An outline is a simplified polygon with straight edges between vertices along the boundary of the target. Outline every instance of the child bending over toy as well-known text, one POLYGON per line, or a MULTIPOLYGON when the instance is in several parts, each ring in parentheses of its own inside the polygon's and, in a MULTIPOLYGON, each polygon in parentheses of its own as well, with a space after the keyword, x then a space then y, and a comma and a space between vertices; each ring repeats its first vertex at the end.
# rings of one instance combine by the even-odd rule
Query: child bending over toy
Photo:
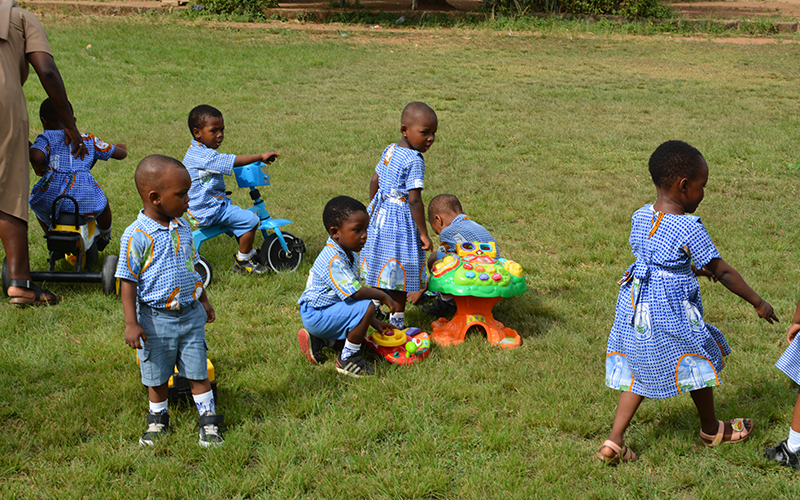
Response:
MULTIPOLYGON (((89 154, 82 158, 73 157, 70 146, 65 143, 65 125, 53 102, 47 97, 40 106, 39 114, 44 130, 30 147, 29 153, 31 165, 38 176, 43 177, 34 185, 29 198, 29 204, 43 230, 47 232, 52 224, 51 217, 53 203, 58 196, 70 195, 77 201, 80 214, 88 221, 95 220, 101 236, 97 241, 98 250, 102 251, 109 243, 112 227, 112 216, 109 202, 103 191, 92 176, 90 171, 98 160, 123 159, 127 156, 127 146, 121 143, 108 144, 90 134, 81 134, 89 154)), ((76 211, 71 199, 61 198, 56 209, 56 219, 62 211, 69 210, 76 211)))
POLYGON ((361 271, 365 284, 385 290, 397 304, 397 309, 390 317, 390 323, 400 330, 405 329, 404 316, 407 293, 421 291, 426 282, 425 252, 433 247, 428 234, 421 192, 424 187, 425 164, 422 154, 430 148, 434 141, 439 121, 434 111, 424 103, 412 102, 405 107, 401 116, 401 140, 385 149, 372 177, 370 185, 370 219, 367 242, 362 255, 361 271))
MULTIPOLYGON (((800 392, 796 400, 788 437, 776 445, 766 449, 765 453, 767 457, 783 466, 789 466, 795 469, 800 469, 800 392)), ((797 335, 800 330, 800 300, 794 314, 792 323, 787 334, 788 347, 775 365, 796 383, 800 383, 800 341, 796 341, 797 335)))
POLYGON ((185 167, 176 159, 153 154, 140 161, 135 173, 135 182, 144 206, 136 220, 125 231, 121 239, 120 257, 115 275, 119 280, 126 325, 125 340, 127 345, 138 350, 142 383, 148 387, 150 404, 146 419, 148 427, 139 440, 139 445, 151 445, 169 431, 168 382, 177 365, 178 373, 190 381, 191 391, 200 416, 199 444, 204 447, 218 446, 224 443, 219 427, 224 417, 216 414, 215 402, 207 370, 205 324, 215 321, 215 313, 194 267, 199 260, 188 223, 182 217, 188 206, 191 179, 185 167))
POLYGON ((334 348, 343 340, 344 344, 336 360, 336 369, 341 373, 357 377, 374 374, 374 370, 363 358, 360 353, 369 325, 381 333, 392 330, 392 325, 378 321, 375 317, 376 307, 371 300, 376 300, 395 312, 396 305, 392 298, 383 291, 362 285, 359 276, 359 252, 368 240, 367 233, 369 218, 366 208, 361 202, 346 196, 339 196, 329 201, 324 208, 323 222, 329 237, 324 248, 315 261, 309 275, 305 290, 298 301, 301 317, 305 328, 298 331, 298 338, 301 350, 312 364, 324 363, 321 352, 322 347, 334 348))
POLYGON ((183 161, 190 174, 192 181, 188 214, 191 222, 199 228, 219 224, 231 229, 238 241, 239 251, 234 257, 233 271, 245 274, 258 275, 266 273, 269 268, 256 259, 257 251, 252 247, 260 221, 257 214, 234 205, 226 192, 224 176, 233 174, 233 168, 261 161, 265 163, 272 163, 279 155, 275 152, 247 155, 221 154, 217 150, 223 142, 225 125, 222 113, 214 107, 207 105, 200 105, 191 110, 188 120, 188 125, 193 139, 186 153, 183 161))
POLYGON ((622 391, 610 435, 597 453, 597 457, 609 463, 629 462, 637 459, 636 454, 624 444, 624 433, 643 398, 667 398, 689 391, 697 409, 701 424, 700 438, 708 446, 715 446, 723 442, 738 442, 747 438, 753 430, 753 420, 739 418, 725 422, 716 419, 712 387, 719 385, 719 373, 724 367, 723 357, 732 352, 724 336, 716 327, 704 322, 702 302, 696 275, 720 281, 729 290, 753 305, 759 316, 769 322, 778 321, 771 305, 748 286, 738 272, 722 259, 698 217, 684 214, 694 213, 703 198, 709 172, 706 161, 698 150, 683 142, 669 141, 659 146, 649 159, 649 169, 657 191, 657 199, 654 205, 647 204, 634 213, 629 241, 636 259, 622 277, 613 327, 608 340, 606 360, 606 386, 622 391))
MULTIPOLYGON (((432 229, 440 238, 440 244, 437 252, 433 252, 429 257, 427 262, 428 270, 432 269, 435 262, 445 256, 445 254, 455 252, 457 243, 477 241, 483 243, 496 242, 492 235, 482 226, 472 220, 463 213, 462 205, 457 197, 451 194, 440 194, 430 200, 428 208, 428 218, 432 229)), ((434 303, 421 308, 437 318, 455 313, 456 308, 455 301, 449 294, 437 294, 434 303)), ((427 282, 423 291, 408 293, 408 301, 415 304, 419 301, 427 287, 427 282)), ((500 257, 500 253, 498 248, 496 257, 500 257)))

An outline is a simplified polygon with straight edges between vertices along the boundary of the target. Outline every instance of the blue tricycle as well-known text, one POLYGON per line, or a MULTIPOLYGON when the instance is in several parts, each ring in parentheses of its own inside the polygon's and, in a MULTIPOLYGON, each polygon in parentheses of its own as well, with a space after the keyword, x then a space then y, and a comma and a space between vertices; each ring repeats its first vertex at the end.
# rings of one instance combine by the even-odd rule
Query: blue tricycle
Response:
MULTIPOLYGON (((259 227, 264 239, 257 258, 276 272, 288 272, 296 270, 302 261, 302 257, 306 250, 303 240, 287 232, 282 232, 280 228, 291 223, 289 220, 272 218, 267 210, 257 187, 270 185, 270 178, 265 169, 267 165, 261 161, 247 165, 234 168, 234 175, 239 188, 249 188, 253 206, 247 209, 259 215, 261 222, 259 227), (267 232, 272 229, 272 233, 267 232)), ((234 237, 233 232, 220 224, 199 228, 193 227, 193 238, 196 248, 199 254, 202 243, 222 234, 234 237)), ((208 286, 213 277, 212 266, 208 260, 201 256, 196 268, 202 278, 204 287, 208 286)))

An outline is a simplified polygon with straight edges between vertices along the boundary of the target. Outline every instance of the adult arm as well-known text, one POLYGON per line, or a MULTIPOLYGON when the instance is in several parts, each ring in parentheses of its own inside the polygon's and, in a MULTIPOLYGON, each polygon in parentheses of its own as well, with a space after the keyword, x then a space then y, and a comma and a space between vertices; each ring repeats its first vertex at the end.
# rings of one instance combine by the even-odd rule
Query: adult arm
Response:
POLYGON ((27 54, 27 59, 34 68, 40 80, 45 91, 52 101, 65 126, 67 144, 72 144, 72 153, 74 157, 83 159, 88 151, 77 128, 72 111, 69 104, 64 84, 52 55, 45 52, 32 52, 27 54))

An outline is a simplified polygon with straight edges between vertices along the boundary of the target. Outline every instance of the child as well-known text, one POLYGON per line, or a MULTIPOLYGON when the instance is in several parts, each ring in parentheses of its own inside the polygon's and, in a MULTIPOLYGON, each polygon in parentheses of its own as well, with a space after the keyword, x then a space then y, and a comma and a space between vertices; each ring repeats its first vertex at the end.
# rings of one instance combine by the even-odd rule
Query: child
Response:
POLYGON ((637 210, 633 215, 630 243, 637 261, 623 274, 613 327, 608 342, 606 361, 606 385, 622 391, 610 436, 597 453, 599 459, 613 463, 634 461, 638 456, 624 444, 624 433, 643 398, 666 398, 689 391, 698 411, 701 423, 700 437, 707 446, 744 440, 753 430, 752 419, 738 419, 728 422, 717 421, 713 398, 713 386, 719 385, 718 373, 724 366, 723 357, 731 351, 721 331, 703 321, 703 308, 696 276, 706 276, 719 282, 754 306, 759 316, 769 322, 778 321, 771 306, 747 285, 738 272, 722 259, 698 217, 686 215, 695 211, 703 198, 709 170, 701 152, 684 142, 670 141, 659 146, 650 158, 649 169, 657 191, 657 202, 637 210))
POLYGON ((232 230, 238 240, 239 247, 238 254, 234 256, 234 263, 232 270, 239 273, 260 275, 267 271, 268 267, 255 259, 257 252, 253 247, 256 231, 260 223, 259 215, 241 208, 233 204, 231 199, 227 196, 224 175, 232 175, 234 167, 242 166, 259 161, 270 163, 280 156, 274 152, 251 155, 222 154, 216 151, 224 139, 224 120, 221 112, 209 105, 200 105, 191 110, 188 120, 188 125, 193 137, 191 144, 186 153, 183 161, 190 174, 192 181, 188 214, 192 224, 200 227, 221 224, 232 230))
POLYGON ((367 231, 369 216, 363 204, 348 196, 339 196, 329 201, 324 208, 323 222, 329 237, 325 247, 315 261, 308 278, 306 288, 298 302, 301 316, 305 329, 298 330, 298 338, 301 350, 313 364, 322 364, 321 347, 334 347, 337 341, 344 340, 344 345, 336 361, 336 369, 341 373, 357 377, 374 374, 374 369, 360 356, 360 349, 370 325, 381 333, 393 327, 375 319, 376 308, 371 299, 377 300, 394 311, 397 307, 392 298, 381 290, 361 286, 358 269, 359 261, 358 253, 367 241, 367 231))
MULTIPOLYGON (((800 394, 798 394, 793 413, 792 421, 788 438, 782 441, 773 447, 767 448, 765 452, 768 458, 775 461, 784 466, 790 466, 795 469, 800 469, 800 394)), ((794 381, 800 384, 800 340, 797 344, 794 341, 800 331, 800 301, 799 301, 787 335, 788 347, 775 365, 794 381)))
POLYGON ((139 440, 140 445, 151 445, 169 431, 168 396, 168 381, 177 365, 179 373, 189 380, 194 400, 200 414, 199 444, 204 447, 219 446, 225 443, 218 427, 224 416, 215 414, 215 403, 207 371, 205 324, 215 321, 215 313, 194 267, 199 260, 188 223, 181 218, 187 207, 191 179, 185 167, 175 159, 154 154, 140 161, 135 173, 135 182, 144 206, 136 221, 126 229, 121 239, 120 257, 115 275, 119 280, 126 324, 125 341, 128 346, 138 349, 142 381, 149 389, 150 406, 146 418, 149 427, 139 440))
MULTIPOLYGON (((428 216, 431 227, 440 238, 440 244, 437 252, 431 254, 428 260, 428 270, 432 269, 434 262, 444 257, 446 253, 455 252, 457 243, 478 241, 483 243, 496 242, 492 236, 484 227, 468 218, 463 212, 462 205, 456 196, 449 194, 441 194, 430 200, 428 208, 428 216)), ((422 307, 423 310, 437 317, 446 316, 455 312, 456 306, 452 296, 445 294, 437 294, 435 303, 422 307)), ((419 301, 424 291, 408 294, 408 301, 415 304, 419 301)))
MULTIPOLYGON (((52 223, 51 218, 53 201, 60 195, 70 195, 77 201, 80 213, 88 221, 95 220, 100 233, 97 243, 98 250, 102 251, 110 241, 112 217, 109 201, 89 171, 98 159, 106 161, 110 158, 121 160, 127 156, 127 149, 124 143, 108 144, 90 134, 81 134, 88 151, 84 159, 76 158, 70 153, 72 146, 65 143, 65 126, 52 101, 48 98, 41 103, 39 114, 44 130, 36 139, 29 151, 31 165, 38 176, 42 177, 32 189, 29 199, 29 204, 44 231, 47 232, 52 223)), ((62 210, 76 210, 70 200, 62 198, 58 203, 56 218, 62 210)))
POLYGON ((438 123, 436 114, 429 106, 420 102, 412 102, 404 108, 401 118, 401 141, 387 147, 376 167, 370 185, 370 219, 367 242, 363 252, 361 271, 365 284, 385 290, 397 304, 397 311, 390 316, 390 323, 398 329, 404 329, 404 313, 407 293, 420 291, 426 282, 425 251, 431 249, 431 241, 428 234, 421 194, 424 184, 425 163, 422 154, 430 148, 434 141, 438 123))

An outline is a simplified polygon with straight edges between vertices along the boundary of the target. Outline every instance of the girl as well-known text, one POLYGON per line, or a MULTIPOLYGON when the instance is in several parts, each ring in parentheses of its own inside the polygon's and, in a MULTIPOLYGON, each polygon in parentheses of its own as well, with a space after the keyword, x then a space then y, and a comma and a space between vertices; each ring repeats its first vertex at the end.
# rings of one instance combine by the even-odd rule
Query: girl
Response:
POLYGON ((719 384, 718 372, 724 367, 723 357, 731 352, 722 332, 703 321, 703 309, 696 275, 719 281, 727 288, 754 306, 759 316, 769 322, 778 321, 771 306, 747 285, 737 271, 722 259, 698 217, 685 215, 695 211, 703 198, 709 171, 702 154, 690 145, 679 141, 670 141, 659 146, 650 158, 649 169, 657 191, 657 201, 638 210, 633 214, 630 244, 637 261, 628 268, 622 278, 613 327, 608 342, 606 361, 606 385, 622 391, 610 435, 596 455, 602 460, 613 463, 634 461, 638 456, 624 444, 624 433, 643 398, 666 398, 689 391, 696 406, 701 422, 700 436, 706 445, 715 447, 718 443, 743 441, 753 431, 752 419, 736 419, 727 423, 716 419, 712 388, 719 384))
POLYGON ((430 148, 434 141, 438 123, 436 114, 429 106, 420 102, 412 102, 404 108, 401 118, 401 140, 385 149, 370 183, 370 218, 367 241, 362 253, 361 272, 365 284, 382 289, 397 303, 397 312, 392 313, 389 321, 396 329, 404 329, 404 312, 407 293, 420 291, 426 282, 425 251, 431 249, 421 195, 424 184, 425 163, 422 154, 430 148))

